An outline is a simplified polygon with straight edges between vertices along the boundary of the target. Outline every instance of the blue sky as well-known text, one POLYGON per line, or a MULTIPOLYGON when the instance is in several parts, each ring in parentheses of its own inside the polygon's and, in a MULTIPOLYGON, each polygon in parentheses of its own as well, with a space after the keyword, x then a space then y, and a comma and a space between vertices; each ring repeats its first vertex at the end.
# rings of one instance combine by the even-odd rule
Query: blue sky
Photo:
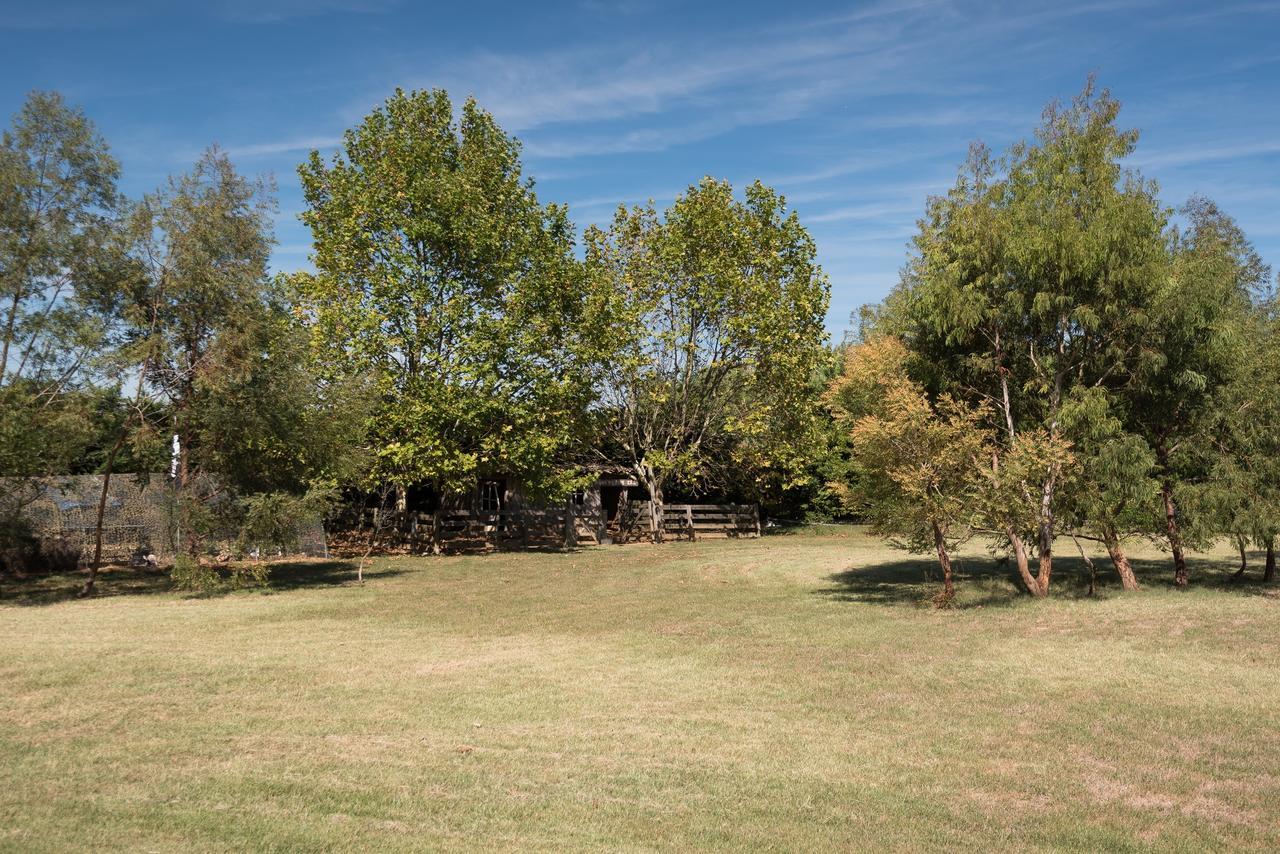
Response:
POLYGON ((310 235, 295 219, 302 203, 294 169, 312 146, 329 152, 347 129, 396 88, 446 87, 458 100, 471 93, 525 144, 525 167, 544 201, 567 202, 576 224, 604 223, 619 202, 669 201, 707 173, 742 185, 757 177, 783 191, 816 238, 833 290, 829 326, 838 335, 856 306, 880 299, 893 284, 927 195, 945 190, 974 138, 999 148, 1032 132, 1045 101, 1077 93, 1090 71, 1123 102, 1122 123, 1144 131, 1133 165, 1160 182, 1165 203, 1176 206, 1195 192, 1211 196, 1238 219, 1269 262, 1280 263, 1280 2, 928 2, 920 1, 679 3, 662 0, 586 0, 564 3, 414 3, 407 0, 207 0, 203 3, 0 0, 0 112, 10 116, 32 88, 56 89, 87 110, 124 164, 124 190, 138 195, 185 168, 213 141, 225 147, 245 173, 276 175, 280 201, 274 267, 285 270, 306 267, 310 235))

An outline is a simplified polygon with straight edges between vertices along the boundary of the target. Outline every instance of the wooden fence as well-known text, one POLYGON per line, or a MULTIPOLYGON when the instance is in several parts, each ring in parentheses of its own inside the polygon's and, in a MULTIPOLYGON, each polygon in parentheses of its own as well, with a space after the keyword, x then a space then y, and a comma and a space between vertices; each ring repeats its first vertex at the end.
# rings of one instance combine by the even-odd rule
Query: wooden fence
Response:
MULTIPOLYGON (((652 503, 636 501, 623 506, 617 519, 607 525, 602 517, 565 508, 515 511, 488 514, 454 510, 439 513, 393 512, 380 520, 369 510, 361 517, 360 528, 364 533, 377 529, 381 548, 400 548, 415 552, 432 551, 467 552, 497 549, 552 549, 610 541, 616 543, 649 541, 653 540, 652 503)), ((760 534, 759 514, 756 505, 664 505, 663 538, 693 540, 730 537, 754 537, 760 534)))
MULTIPOLYGON (((662 530, 664 539, 684 539, 695 541, 699 539, 753 537, 760 536, 760 522, 757 504, 665 504, 662 509, 662 530)), ((619 526, 618 538, 623 541, 653 540, 653 504, 646 501, 630 503, 619 526)))

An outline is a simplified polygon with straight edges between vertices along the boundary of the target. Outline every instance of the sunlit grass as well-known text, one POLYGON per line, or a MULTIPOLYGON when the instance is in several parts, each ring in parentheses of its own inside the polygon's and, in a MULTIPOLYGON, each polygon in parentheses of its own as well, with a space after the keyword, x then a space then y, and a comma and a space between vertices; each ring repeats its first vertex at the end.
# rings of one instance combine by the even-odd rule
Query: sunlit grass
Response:
POLYGON ((0 847, 27 851, 117 847, 143 849, 415 849, 876 848, 1180 848, 1280 846, 1280 599, 1275 588, 1229 582, 1234 560, 1227 551, 1198 559, 1190 592, 1173 591, 1162 555, 1139 553, 1144 591, 1122 595, 1104 563, 1101 596, 1087 598, 1079 561, 1063 561, 1056 598, 1036 603, 1018 595, 1007 570, 977 548, 961 556, 959 608, 942 613, 921 605, 936 589, 917 562, 856 531, 836 529, 825 535, 593 549, 576 553, 380 559, 360 588, 345 565, 313 564, 280 570, 278 590, 193 599, 166 592, 158 578, 107 576, 99 600, 65 601, 74 578, 6 588, 0 603, 0 847))

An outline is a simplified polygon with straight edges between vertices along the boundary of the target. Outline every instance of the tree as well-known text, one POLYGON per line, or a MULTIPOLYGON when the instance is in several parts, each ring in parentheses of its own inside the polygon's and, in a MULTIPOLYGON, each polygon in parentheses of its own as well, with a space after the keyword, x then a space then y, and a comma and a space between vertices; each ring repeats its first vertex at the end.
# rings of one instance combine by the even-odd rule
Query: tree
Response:
POLYGON ((170 419, 177 450, 175 473, 183 549, 194 559, 200 539, 198 506, 212 498, 212 480, 197 475, 220 475, 216 457, 217 435, 202 428, 219 382, 232 373, 256 370, 262 354, 230 343, 264 324, 272 285, 265 272, 271 244, 269 216, 274 203, 269 184, 240 177, 228 157, 215 147, 205 152, 189 173, 170 179, 165 188, 144 198, 130 213, 131 256, 138 270, 127 290, 122 311, 123 341, 119 356, 122 368, 138 377, 137 418, 130 423, 133 429, 163 428, 147 415, 146 409, 160 407, 170 419))
POLYGON ((1199 400, 1183 400, 1183 417, 1195 412, 1191 422, 1179 427, 1186 435, 1170 437, 1169 463, 1176 467, 1181 489, 1175 490, 1178 532, 1190 529, 1193 540, 1206 541, 1224 533, 1231 536, 1241 553, 1240 578, 1247 569, 1246 550, 1250 542, 1266 552, 1264 580, 1275 578, 1275 542, 1280 533, 1280 400, 1274 392, 1280 381, 1280 346, 1270 272, 1236 223, 1207 200, 1197 198, 1187 209, 1192 238, 1181 241, 1182 251, 1198 254, 1197 273, 1182 284, 1217 300, 1209 304, 1212 313, 1224 316, 1199 334, 1200 346, 1227 348, 1216 354, 1211 350, 1200 354, 1199 364, 1213 371, 1215 386, 1203 390, 1199 400))
POLYGON ((1244 376, 1247 362, 1251 293, 1268 285, 1268 272, 1233 221, 1208 200, 1196 198, 1183 209, 1187 227, 1173 232, 1169 240, 1170 270, 1153 302, 1151 331, 1144 344, 1145 357, 1134 381, 1126 387, 1130 431, 1143 437, 1155 454, 1160 493, 1162 532, 1173 556, 1176 586, 1189 583, 1185 547, 1208 540, 1217 533, 1214 512, 1187 515, 1188 508, 1209 506, 1205 493, 1229 432, 1232 408, 1226 399, 1244 376))
POLYGON ((600 392, 601 406, 609 421, 610 438, 653 500, 653 535, 661 540, 664 488, 672 478, 697 490, 733 468, 749 470, 760 480, 779 472, 784 479, 803 469, 805 438, 817 425, 817 406, 808 380, 823 357, 824 319, 829 297, 828 281, 816 262, 814 242, 781 196, 758 182, 749 186, 742 201, 735 200, 730 184, 707 178, 678 198, 660 221, 654 206, 619 209, 608 231, 588 228, 586 259, 589 273, 611 297, 610 318, 620 352, 609 361, 600 392))
POLYGON ((1166 279, 1165 218, 1152 185, 1118 163, 1134 149, 1138 133, 1116 128, 1119 105, 1107 92, 1095 93, 1092 80, 1069 105, 1049 104, 1034 142, 1015 144, 999 162, 977 145, 949 194, 931 200, 915 241, 915 252, 880 324, 899 334, 932 370, 926 385, 972 403, 985 401, 1002 435, 994 470, 1006 481, 1010 474, 1007 458, 1020 455, 1036 464, 1018 467, 1020 479, 1009 489, 996 490, 1012 503, 1004 511, 1003 533, 1018 560, 1018 571, 1031 594, 1044 597, 1050 589, 1054 540, 1065 508, 1061 488, 1069 476, 1065 414, 1072 408, 1086 405, 1096 388, 1108 393, 1126 383, 1147 357, 1151 307, 1166 279), (1029 542, 1039 560, 1034 576, 1027 563, 1029 542))
POLYGON ((1151 511, 1159 491, 1154 454, 1143 438, 1126 430, 1123 397, 1103 387, 1094 387, 1077 394, 1062 411, 1063 435, 1070 440, 1074 456, 1078 463, 1078 479, 1071 490, 1063 493, 1062 528, 1075 536, 1100 542, 1106 549, 1124 590, 1137 590, 1139 584, 1124 547, 1125 537, 1150 533, 1151 511))
POLYGON ((895 538, 900 546, 914 553, 936 552, 945 587, 934 603, 943 608, 955 598, 951 553, 974 533, 986 462, 992 453, 986 404, 968 405, 945 393, 932 403, 921 385, 910 378, 907 367, 912 356, 900 340, 884 336, 849 348, 843 372, 832 384, 826 397, 838 421, 850 431, 853 459, 849 478, 838 486, 850 509, 868 516, 877 532, 895 538))
POLYGON ((443 493, 473 489, 478 474, 515 475, 534 493, 562 496, 578 483, 564 463, 584 434, 593 371, 599 360, 593 302, 573 253, 573 229, 562 206, 542 205, 521 173, 519 146, 472 99, 464 103, 457 123, 447 94, 440 90, 396 93, 345 135, 344 152, 326 164, 315 151, 299 171, 309 208, 301 218, 313 230, 315 272, 294 277, 329 382, 368 378, 377 403, 368 413, 367 434, 372 460, 365 484, 428 485, 443 493))
POLYGON ((90 121, 55 93, 32 92, 0 141, 0 476, 6 477, 5 514, 13 518, 34 493, 29 488, 32 479, 68 470, 92 436, 90 396, 70 394, 82 387, 104 345, 112 297, 114 256, 109 252, 119 200, 116 184, 120 168, 90 121))

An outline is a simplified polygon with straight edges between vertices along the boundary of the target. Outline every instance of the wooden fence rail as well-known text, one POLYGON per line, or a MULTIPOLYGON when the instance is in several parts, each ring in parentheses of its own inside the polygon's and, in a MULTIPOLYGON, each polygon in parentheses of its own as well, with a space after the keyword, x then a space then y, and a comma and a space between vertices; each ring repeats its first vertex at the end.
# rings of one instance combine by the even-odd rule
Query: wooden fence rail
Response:
MULTIPOLYGON (((652 503, 636 501, 622 506, 616 520, 567 508, 480 513, 452 509, 435 514, 406 511, 391 511, 380 517, 375 510, 366 510, 360 517, 359 528, 365 532, 377 531, 383 547, 399 547, 414 551, 474 551, 496 549, 553 548, 610 541, 618 543, 653 540, 652 503)), ((663 507, 663 538, 668 539, 689 539, 759 536, 761 529, 756 505, 668 504, 663 507)))
MULTIPOLYGON (((662 507, 662 532, 664 538, 697 540, 704 538, 733 537, 754 537, 760 535, 759 513, 757 505, 669 504, 662 507)), ((654 532, 652 502, 631 502, 620 525, 620 537, 623 541, 652 540, 654 532)))

